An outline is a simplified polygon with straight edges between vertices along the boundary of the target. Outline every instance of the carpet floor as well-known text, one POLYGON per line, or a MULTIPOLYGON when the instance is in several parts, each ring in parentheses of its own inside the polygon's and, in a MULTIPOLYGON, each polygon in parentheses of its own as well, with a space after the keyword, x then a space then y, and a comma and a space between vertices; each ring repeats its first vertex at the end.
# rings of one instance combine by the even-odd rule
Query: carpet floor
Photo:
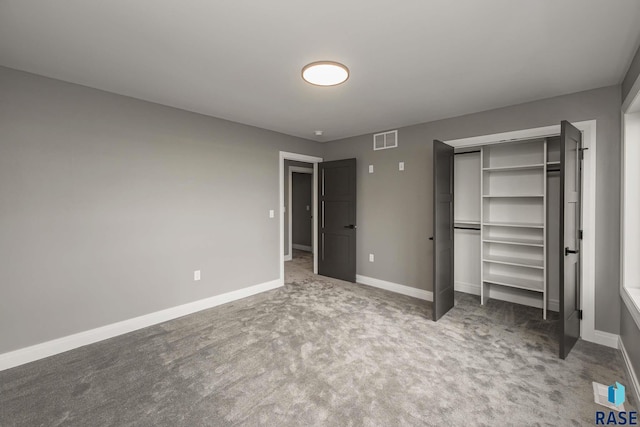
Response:
MULTIPOLYGON (((285 287, 0 372, 0 426, 306 426, 407 426, 594 425, 595 411, 602 409, 593 402, 592 380, 608 385, 616 381, 630 385, 620 352, 580 340, 566 361, 557 358, 556 320, 542 320, 540 310, 493 300, 483 307, 476 296, 456 293, 456 306, 437 323, 431 322, 431 303, 369 287, 311 275, 309 254, 296 251, 293 261, 287 262, 285 287)), ((636 406, 628 392, 626 410, 636 406)))

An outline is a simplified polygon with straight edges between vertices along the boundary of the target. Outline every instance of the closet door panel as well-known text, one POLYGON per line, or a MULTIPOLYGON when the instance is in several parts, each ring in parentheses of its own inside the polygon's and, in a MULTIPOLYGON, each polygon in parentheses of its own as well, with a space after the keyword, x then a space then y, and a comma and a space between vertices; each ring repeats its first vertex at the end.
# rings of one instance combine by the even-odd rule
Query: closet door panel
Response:
POLYGON ((565 359, 580 336, 580 270, 581 250, 579 236, 581 220, 581 160, 582 136, 580 131, 568 122, 562 121, 561 126, 560 155, 561 153, 560 167, 561 183, 560 187, 561 213, 560 234, 563 259, 560 263, 560 287, 559 291, 560 301, 560 358, 565 359))
POLYGON ((435 139, 433 145, 433 205, 434 209, 433 218, 433 258, 433 293, 432 318, 435 322, 448 312, 454 305, 454 223, 453 219, 454 209, 454 148, 435 139))

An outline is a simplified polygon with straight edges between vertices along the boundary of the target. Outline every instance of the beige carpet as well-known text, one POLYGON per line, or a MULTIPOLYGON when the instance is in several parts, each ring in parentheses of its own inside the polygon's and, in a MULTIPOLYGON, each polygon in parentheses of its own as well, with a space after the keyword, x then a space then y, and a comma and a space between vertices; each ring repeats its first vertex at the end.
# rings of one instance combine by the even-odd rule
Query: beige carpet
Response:
POLYGON ((436 324, 430 320, 430 303, 365 286, 312 276, 309 255, 297 251, 294 260, 286 264, 287 282, 285 287, 0 373, 0 426, 223 426, 232 425, 305 426, 488 425, 593 425, 596 406, 593 402, 591 382, 628 384, 619 351, 580 341, 565 362, 557 358, 554 320, 542 321, 539 310, 496 301, 482 307, 475 296, 456 294, 456 307, 436 324))

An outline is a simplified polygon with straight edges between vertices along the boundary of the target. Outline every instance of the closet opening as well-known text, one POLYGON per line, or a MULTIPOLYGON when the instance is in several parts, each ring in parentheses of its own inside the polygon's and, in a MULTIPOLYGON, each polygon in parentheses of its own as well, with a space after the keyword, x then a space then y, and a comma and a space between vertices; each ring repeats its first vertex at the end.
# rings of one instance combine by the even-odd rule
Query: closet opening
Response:
POLYGON ((482 304, 493 298, 542 309, 542 317, 546 319, 548 310, 557 312, 559 307, 558 284, 558 245, 552 244, 559 240, 559 160, 560 138, 556 137, 486 145, 478 149, 458 149, 454 158, 454 208, 455 286, 457 290, 480 295, 482 304))
POLYGON ((492 298, 539 308, 541 318, 557 318, 557 311, 564 313, 562 336, 567 335, 563 358, 578 337, 612 347, 617 344, 595 331, 595 179, 596 121, 574 123, 576 128, 566 121, 559 125, 446 141, 455 148, 454 167, 454 290, 480 296, 482 305, 492 298), (559 292, 561 277, 576 290, 574 300, 559 292), (561 135, 566 149, 561 153, 561 135), (570 233, 575 227, 575 238, 570 233))

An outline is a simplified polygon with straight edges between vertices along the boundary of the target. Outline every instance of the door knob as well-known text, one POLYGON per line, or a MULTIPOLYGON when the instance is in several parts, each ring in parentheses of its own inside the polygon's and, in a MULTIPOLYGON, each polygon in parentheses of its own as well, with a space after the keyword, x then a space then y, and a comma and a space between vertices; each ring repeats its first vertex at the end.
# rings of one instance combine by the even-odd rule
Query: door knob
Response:
POLYGON ((435 240, 434 239, 434 237, 429 237, 428 239, 431 241, 435 240))
POLYGON ((569 254, 578 254, 579 252, 579 250, 571 250, 567 247, 565 247, 565 256, 567 256, 569 254))
POLYGON ((357 227, 356 225, 352 224, 348 225, 345 225, 344 228, 349 229, 356 229, 357 227))

